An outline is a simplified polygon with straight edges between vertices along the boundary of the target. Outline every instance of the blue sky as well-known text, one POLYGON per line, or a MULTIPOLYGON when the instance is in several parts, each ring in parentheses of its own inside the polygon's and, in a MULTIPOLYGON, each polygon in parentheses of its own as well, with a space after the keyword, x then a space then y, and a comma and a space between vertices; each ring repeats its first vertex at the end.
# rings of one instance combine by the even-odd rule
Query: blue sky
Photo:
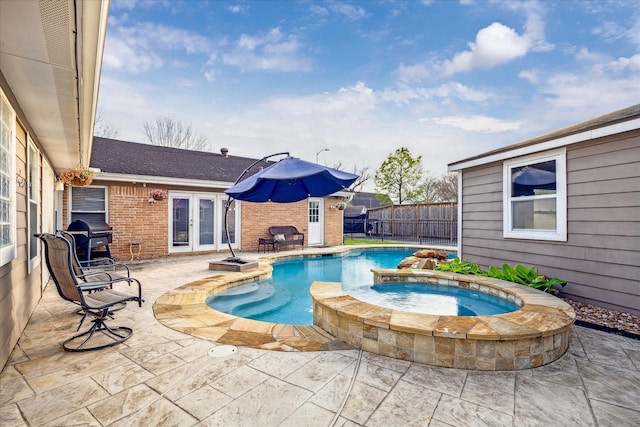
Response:
POLYGON ((143 123, 165 115, 189 125, 206 138, 212 152, 226 146, 232 155, 256 158, 286 150, 293 156, 333 166, 340 164, 347 171, 368 167, 371 175, 396 148, 407 147, 414 156, 422 155, 425 172, 436 177, 446 172, 447 164, 632 105, 640 102, 640 9, 634 1, 345 1, 111 1, 98 105, 102 121, 118 131, 116 138, 144 143, 143 123))

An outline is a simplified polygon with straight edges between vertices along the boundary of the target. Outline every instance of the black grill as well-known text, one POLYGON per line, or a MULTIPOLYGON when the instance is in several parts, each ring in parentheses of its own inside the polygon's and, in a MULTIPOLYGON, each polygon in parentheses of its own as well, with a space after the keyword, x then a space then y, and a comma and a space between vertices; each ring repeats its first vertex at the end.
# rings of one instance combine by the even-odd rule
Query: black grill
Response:
POLYGON ((74 236, 76 248, 76 252, 79 259, 88 261, 98 256, 105 257, 111 257, 109 243, 112 243, 112 227, 104 221, 77 220, 69 224, 67 231, 74 236), (104 247, 103 251, 93 251, 99 247, 104 247))

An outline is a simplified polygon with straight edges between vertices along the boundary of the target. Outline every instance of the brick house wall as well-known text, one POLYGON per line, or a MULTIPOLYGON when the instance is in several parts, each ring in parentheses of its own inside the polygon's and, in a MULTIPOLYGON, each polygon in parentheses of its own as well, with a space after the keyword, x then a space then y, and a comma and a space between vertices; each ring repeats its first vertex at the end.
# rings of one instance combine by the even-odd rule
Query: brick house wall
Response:
POLYGON ((344 211, 333 208, 330 206, 335 206, 338 202, 342 202, 342 198, 331 197, 329 198, 325 198, 324 209, 324 216, 325 220, 324 233, 325 245, 330 246, 337 246, 343 244, 343 227, 344 211))
MULTIPOLYGON (((108 189, 109 211, 110 224, 113 228, 113 243, 110 247, 113 256, 118 259, 126 259, 130 258, 129 242, 137 240, 144 242, 141 250, 140 258, 151 258, 168 255, 168 235, 169 231, 168 218, 168 199, 149 203, 148 198, 150 188, 119 185, 109 185, 108 189)), ((162 189, 166 191, 166 188, 154 187, 162 189)))
MULTIPOLYGON (((269 226, 288 225, 295 226, 299 231, 305 234, 305 246, 307 246, 308 224, 308 201, 304 200, 296 203, 260 203, 242 202, 242 212, 241 216, 242 226, 242 250, 249 251, 258 251, 258 238, 263 237, 271 237, 268 231, 269 226)), ((334 197, 327 197, 324 201, 324 245, 329 246, 341 245, 343 236, 343 211, 330 208, 343 199, 334 197)))
MULTIPOLYGON (((153 203, 148 202, 148 194, 151 189, 161 189, 167 191, 174 189, 164 186, 144 187, 140 184, 107 183, 94 181, 93 185, 106 186, 108 196, 108 221, 113 230, 113 242, 109 246, 112 257, 121 260, 130 260, 129 242, 136 240, 143 241, 140 258, 145 259, 168 256, 169 210, 167 199, 153 203)), ((296 203, 260 203, 242 202, 241 215, 241 246, 238 251, 258 251, 258 237, 269 237, 268 228, 275 225, 292 225, 305 235, 305 247, 307 242, 308 229, 308 201, 304 200, 296 203)), ((342 245, 343 211, 332 208, 342 198, 328 197, 324 201, 324 246, 342 245)), ((63 193, 63 224, 68 225, 68 190, 63 193)), ((174 188, 180 191, 203 191, 199 189, 174 188)), ((220 252, 225 251, 225 245, 220 252)), ((187 255, 192 253, 181 253, 187 255)))
MULTIPOLYGON (((153 203, 148 202, 149 187, 115 184, 106 184, 101 183, 100 186, 106 186, 108 197, 108 222, 113 230, 113 241, 109 246, 112 257, 121 260, 129 260, 131 255, 128 242, 136 240, 143 241, 140 255, 141 259, 168 256, 168 200, 157 201, 153 203)), ((68 197, 69 193, 66 189, 63 195, 63 216, 62 223, 67 227, 69 223, 68 206, 68 197)), ((167 190, 161 187, 152 187, 162 189, 167 190)))

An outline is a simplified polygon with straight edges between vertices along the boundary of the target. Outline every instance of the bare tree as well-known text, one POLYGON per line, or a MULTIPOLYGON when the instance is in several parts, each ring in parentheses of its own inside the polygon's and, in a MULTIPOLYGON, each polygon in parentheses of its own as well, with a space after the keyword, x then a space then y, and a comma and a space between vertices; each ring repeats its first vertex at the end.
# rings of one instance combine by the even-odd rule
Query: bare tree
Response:
POLYGON ((453 202, 457 201, 458 191, 458 177, 457 173, 447 173, 438 178, 427 175, 422 184, 424 189, 425 198, 424 203, 453 202))
POLYGON ((117 138, 118 131, 109 123, 105 122, 104 117, 101 110, 98 110, 96 116, 94 126, 94 135, 97 136, 107 138, 117 138))
POLYGON ((147 139, 152 145, 164 146, 199 151, 206 151, 208 145, 204 136, 195 134, 190 124, 186 125, 167 116, 162 117, 157 117, 154 122, 145 121, 144 126, 144 132, 147 139))
MULTIPOLYGON (((368 166, 363 166, 359 169, 357 165, 354 165, 352 171, 353 174, 358 175, 358 178, 351 185, 348 190, 356 193, 361 191, 362 187, 371 179, 368 166)), ((342 162, 340 162, 333 167, 334 169, 343 170, 342 162)))
POLYGON ((438 201, 443 202, 456 202, 458 198, 458 174, 454 172, 450 172, 443 175, 438 182, 437 187, 438 201))
POLYGON ((437 200, 438 196, 438 192, 439 182, 438 178, 430 176, 427 171, 425 178, 423 182, 424 192, 424 203, 431 203, 437 200))

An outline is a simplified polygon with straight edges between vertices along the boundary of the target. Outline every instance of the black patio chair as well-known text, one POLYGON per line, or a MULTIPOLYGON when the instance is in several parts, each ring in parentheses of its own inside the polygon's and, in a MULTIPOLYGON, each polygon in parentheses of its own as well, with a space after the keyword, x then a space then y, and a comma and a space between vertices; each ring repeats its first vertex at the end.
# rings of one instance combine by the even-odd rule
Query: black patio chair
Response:
POLYGON ((124 277, 101 281, 80 282, 73 269, 73 252, 70 243, 63 237, 46 233, 37 236, 43 241, 46 264, 60 296, 64 299, 80 305, 83 316, 77 329, 78 332, 87 316, 92 319, 92 325, 89 329, 66 340, 62 344, 63 350, 75 352, 96 350, 113 346, 126 341, 133 333, 132 328, 121 326, 111 327, 106 324, 106 320, 113 317, 113 308, 118 305, 130 301, 137 301, 140 307, 142 303, 141 284, 136 278, 124 277), (113 285, 125 283, 137 285, 137 294, 126 293, 113 289, 113 285))

